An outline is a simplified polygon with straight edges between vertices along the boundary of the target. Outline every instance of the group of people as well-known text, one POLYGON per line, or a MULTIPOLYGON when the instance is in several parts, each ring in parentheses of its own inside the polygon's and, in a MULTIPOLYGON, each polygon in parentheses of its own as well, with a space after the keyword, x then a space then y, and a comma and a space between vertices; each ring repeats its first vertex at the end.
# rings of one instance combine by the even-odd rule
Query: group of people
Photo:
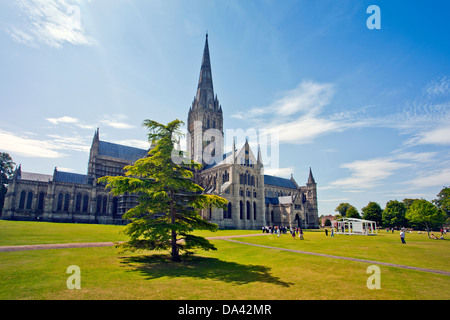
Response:
POLYGON ((301 241, 304 239, 303 235, 303 231, 300 227, 294 228, 288 228, 284 226, 264 226, 266 227, 262 227, 262 232, 265 233, 277 234, 278 238, 281 234, 287 234, 288 230, 291 234, 291 236, 295 239, 297 235, 301 241))

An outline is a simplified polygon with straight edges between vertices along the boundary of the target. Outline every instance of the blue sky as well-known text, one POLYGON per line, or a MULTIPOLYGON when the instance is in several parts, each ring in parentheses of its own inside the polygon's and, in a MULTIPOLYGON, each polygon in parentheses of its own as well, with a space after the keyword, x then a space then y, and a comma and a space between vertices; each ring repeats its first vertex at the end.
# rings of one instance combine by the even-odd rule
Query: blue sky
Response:
POLYGON ((383 208, 388 200, 410 198, 434 199, 443 186, 450 186, 450 78, 449 3, 445 1, 346 1, 182 0, 144 1, 134 0, 13 0, 0 2, 0 150, 8 152, 24 171, 51 174, 54 168, 86 174, 89 149, 95 128, 100 128, 100 139, 145 148, 146 132, 140 125, 145 118, 165 123, 177 118, 184 121, 196 91, 206 31, 208 31, 214 87, 224 111, 224 128, 276 129, 279 133, 279 170, 267 169, 268 173, 290 178, 291 172, 300 186, 306 183, 310 166, 318 184, 319 214, 333 214, 340 202, 349 202, 359 210, 370 201, 377 201, 383 208), (371 4, 381 8, 381 29, 368 30, 366 20, 371 16, 366 11, 371 4))

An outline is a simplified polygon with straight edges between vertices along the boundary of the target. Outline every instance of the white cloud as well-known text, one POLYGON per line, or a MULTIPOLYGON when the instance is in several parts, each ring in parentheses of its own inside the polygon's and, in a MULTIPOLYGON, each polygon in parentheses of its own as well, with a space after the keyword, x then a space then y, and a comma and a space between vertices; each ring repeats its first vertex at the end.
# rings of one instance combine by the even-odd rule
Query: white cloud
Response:
POLYGON ((346 178, 335 181, 329 184, 328 188, 341 188, 351 190, 371 189, 381 184, 380 182, 391 176, 398 169, 408 167, 410 164, 393 160, 388 158, 375 158, 377 159, 355 161, 353 162, 341 165, 341 168, 348 169, 352 172, 351 176, 346 178))
POLYGON ((25 23, 20 29, 16 26, 8 28, 8 30, 14 40, 18 42, 34 46, 38 43, 42 43, 57 48, 61 48, 66 42, 75 45, 91 45, 95 44, 95 40, 88 36, 82 24, 81 17, 81 9, 79 5, 85 1, 79 0, 15 0, 15 4, 24 13, 25 23))
POLYGON ((62 123, 78 123, 78 120, 79 119, 68 116, 62 116, 64 117, 56 118, 46 118, 46 120, 56 125, 62 123))
POLYGON ((295 170, 293 167, 289 167, 285 168, 272 168, 264 169, 264 174, 269 175, 280 177, 289 178, 291 177, 291 174, 293 174, 295 170))
POLYGON ((425 91, 429 97, 434 97, 445 96, 450 94, 450 79, 449 79, 445 76, 436 81, 432 81, 425 87, 425 91))
POLYGON ((443 127, 439 127, 431 130, 418 133, 415 137, 408 141, 407 144, 412 144, 416 145, 419 144, 423 145, 423 144, 446 145, 450 145, 450 128, 448 124, 443 127))
POLYGON ((119 114, 114 114, 112 115, 104 115, 102 120, 100 120, 100 123, 107 126, 117 129, 129 129, 134 128, 134 126, 124 122, 124 121, 127 117, 127 116, 119 114))
POLYGON ((0 131, 0 150, 5 150, 6 152, 13 153, 27 157, 46 158, 60 158, 66 156, 65 150, 72 151, 89 152, 90 146, 83 138, 74 136, 67 137, 56 135, 48 135, 49 139, 41 139, 31 138, 28 136, 37 136, 31 133, 21 135, 1 130, 0 131))
POLYGON ((48 141, 33 139, 23 136, 19 136, 12 133, 0 130, 0 149, 4 150, 10 153, 16 153, 20 155, 28 157, 47 158, 60 158, 66 155, 62 153, 55 147, 55 145, 48 141))
POLYGON ((449 186, 450 184, 450 168, 446 168, 437 170, 423 174, 418 177, 405 182, 404 184, 408 185, 412 188, 438 187, 449 186))
POLYGON ((310 81, 302 81, 297 87, 282 94, 281 97, 269 106, 265 107, 255 107, 244 113, 240 112, 231 116, 240 119, 245 119, 264 116, 265 115, 276 115, 281 117, 290 116, 300 112, 307 114, 317 114, 323 107, 329 103, 334 93, 333 85, 328 83, 321 83, 310 81))

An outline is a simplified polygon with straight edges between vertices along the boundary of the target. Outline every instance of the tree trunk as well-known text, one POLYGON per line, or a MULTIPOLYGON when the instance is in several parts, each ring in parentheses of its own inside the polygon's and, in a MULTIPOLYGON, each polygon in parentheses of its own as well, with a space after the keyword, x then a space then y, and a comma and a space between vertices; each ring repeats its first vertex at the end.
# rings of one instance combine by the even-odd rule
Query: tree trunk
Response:
MULTIPOLYGON (((181 260, 179 254, 179 249, 177 243, 177 234, 176 230, 172 229, 171 234, 172 237, 171 242, 172 250, 171 255, 172 257, 172 261, 176 262, 180 262, 181 260)), ((175 222, 175 213, 173 204, 172 191, 170 194, 171 199, 170 202, 170 208, 171 222, 172 226, 175 222)))
POLYGON ((430 233, 429 228, 427 223, 425 223, 426 225, 427 232, 428 234, 429 239, 430 237, 430 233))

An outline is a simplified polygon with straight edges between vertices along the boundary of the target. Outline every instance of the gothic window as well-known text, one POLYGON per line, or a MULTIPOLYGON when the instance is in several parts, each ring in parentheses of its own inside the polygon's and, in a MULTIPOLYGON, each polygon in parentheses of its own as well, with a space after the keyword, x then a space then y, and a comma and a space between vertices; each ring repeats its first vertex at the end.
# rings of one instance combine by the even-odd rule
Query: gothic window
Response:
POLYGON ((33 194, 30 190, 30 192, 28 192, 26 205, 26 209, 31 209, 32 206, 33 194))
POLYGON ((274 222, 274 213, 272 209, 271 214, 271 222, 274 222))
POLYGON ((102 213, 106 213, 107 209, 107 196, 104 196, 103 199, 102 209, 102 213))
POLYGON ((64 211, 68 212, 69 211, 70 195, 71 194, 65 194, 64 205, 64 211))
POLYGON ((20 193, 19 208, 20 209, 24 209, 25 205, 26 193, 27 192, 23 191, 20 193))
POLYGON ((63 200, 64 196, 63 193, 59 193, 58 195, 57 204, 57 211, 62 211, 63 205, 63 200))
POLYGON ((253 206, 254 220, 257 220, 257 210, 256 201, 255 203, 254 201, 253 206))
POLYGON ((228 209, 227 207, 228 214, 227 218, 230 219, 232 219, 232 205, 230 201, 228 204, 228 209))
POLYGON ((243 216, 244 206, 242 201, 240 201, 240 219, 243 219, 243 216))
POLYGON ((99 213, 101 213, 102 205, 102 196, 98 195, 100 196, 97 196, 97 208, 96 212, 99 213))
POLYGON ((83 198, 83 202, 82 211, 84 212, 88 212, 88 211, 89 196, 88 195, 84 195, 83 198))
POLYGON ((213 128, 216 128, 216 123, 217 122, 213 121, 213 128))
POLYGON ((210 127, 210 121, 211 120, 207 119, 207 129, 211 128, 210 127))
POLYGON ((82 195, 80 193, 76 195, 75 210, 75 212, 80 212, 81 210, 82 199, 82 195))
POLYGON ((37 209, 38 211, 42 212, 44 208, 44 204, 45 194, 46 193, 42 192, 40 194, 39 192, 38 200, 38 204, 37 209))
POLYGON ((115 197, 113 199, 113 219, 116 219, 117 218, 118 208, 118 199, 119 198, 115 197))
POLYGON ((247 211, 246 214, 247 220, 250 220, 251 214, 251 206, 249 201, 246 202, 246 207, 247 211))

